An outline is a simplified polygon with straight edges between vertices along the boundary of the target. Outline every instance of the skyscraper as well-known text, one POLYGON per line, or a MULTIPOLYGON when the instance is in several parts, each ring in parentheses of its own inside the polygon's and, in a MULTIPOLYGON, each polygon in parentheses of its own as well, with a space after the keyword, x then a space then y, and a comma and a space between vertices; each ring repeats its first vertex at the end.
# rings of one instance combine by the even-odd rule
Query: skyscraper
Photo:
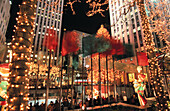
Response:
MULTIPOLYGON (((59 38, 60 38, 61 34, 62 17, 63 13, 63 6, 64 0, 38 0, 37 5, 36 15, 35 24, 35 34, 33 44, 33 51, 31 56, 33 61, 36 63, 37 61, 38 56, 38 52, 42 51, 43 55, 43 63, 46 63, 47 59, 49 58, 48 51, 43 45, 43 42, 47 29, 51 29, 55 30, 58 37, 59 38)), ((52 61, 53 64, 56 64, 57 56, 57 52, 53 52, 52 61)), ((61 39, 57 39, 59 40, 61 39)))
POLYGON ((5 44, 6 38, 5 36, 8 24, 10 16, 10 9, 11 5, 10 7, 10 1, 8 0, 1 0, 0 3, 0 44, 5 44))
POLYGON ((6 39, 5 35, 6 33, 9 20, 10 16, 10 6, 11 8, 10 2, 11 4, 10 0, 0 0, 0 53, 1 57, 0 58, 0 62, 4 62, 3 59, 4 59, 5 51, 5 47, 6 39))
MULTIPOLYGON (((148 47, 144 47, 145 43, 144 41, 148 41, 146 40, 146 36, 144 40, 144 34, 142 28, 142 23, 141 18, 142 20, 137 4, 132 0, 109 0, 110 21, 111 25, 111 34, 114 38, 119 39, 123 43, 125 43, 132 44, 134 50, 135 56, 130 58, 127 58, 117 62, 115 66, 123 65, 125 63, 127 64, 128 68, 122 71, 119 69, 118 71, 125 73, 120 75, 125 76, 120 78, 128 81, 126 82, 131 82, 138 78, 138 74, 142 73, 147 75, 148 84, 150 84, 150 73, 148 72, 149 68, 144 66, 148 66, 148 60, 146 56, 145 49, 148 47), (138 71, 138 73, 135 67, 139 66, 141 61, 145 64, 141 69, 142 69, 142 72, 138 71), (134 68, 129 68, 134 65, 134 68), (118 62, 122 62, 120 63, 118 65, 118 62), (127 76, 128 74, 128 77, 124 77, 127 76)), ((168 34, 169 30, 168 21, 169 10, 168 5, 169 1, 163 0, 164 1, 158 0, 153 0, 145 2, 145 9, 148 19, 144 19, 149 21, 149 25, 146 23, 149 27, 149 30, 152 34, 153 35, 148 37, 153 37, 154 46, 154 50, 156 53, 160 51, 166 54, 166 47, 168 51, 169 50, 164 38, 168 38, 166 39, 169 40, 169 36, 168 34), (165 51, 161 50, 165 48, 165 51)), ((151 92, 150 88, 147 88, 150 90, 147 92, 151 92)), ((151 41, 152 38, 147 39, 151 41)), ((151 67, 152 65, 150 61, 151 67)), ((124 81, 121 82, 124 83, 124 81)))
MULTIPOLYGON (((135 48, 141 50, 141 49, 143 46, 143 36, 141 30, 140 17, 139 12, 135 3, 134 7, 132 7, 129 9, 128 9, 128 5, 124 7, 121 6, 125 6, 123 5, 127 4, 129 3, 124 1, 126 0, 111 0, 110 2, 109 0, 110 22, 112 27, 111 28, 111 35, 117 39, 120 39, 121 42, 124 43, 132 44, 135 51, 135 48), (120 13, 124 11, 124 10, 129 10, 129 12, 125 15, 120 13)), ((133 63, 137 64, 136 57, 130 59, 133 63)))
MULTIPOLYGON (((133 1, 125 0, 110 0, 109 3, 110 19, 111 31, 111 35, 117 39, 120 39, 121 42, 124 43, 132 44, 133 46, 134 52, 136 56, 136 52, 139 52, 144 51, 144 44, 143 42, 144 38, 142 30, 140 13, 139 12, 136 2, 133 3, 133 1)), ((163 42, 153 33, 153 35, 156 49, 164 46, 163 42)), ((128 62, 133 63, 137 65, 137 59, 135 55, 134 57, 133 57, 129 59, 124 59, 125 62, 130 61, 128 62)), ((147 9, 146 12, 148 13, 147 9)))

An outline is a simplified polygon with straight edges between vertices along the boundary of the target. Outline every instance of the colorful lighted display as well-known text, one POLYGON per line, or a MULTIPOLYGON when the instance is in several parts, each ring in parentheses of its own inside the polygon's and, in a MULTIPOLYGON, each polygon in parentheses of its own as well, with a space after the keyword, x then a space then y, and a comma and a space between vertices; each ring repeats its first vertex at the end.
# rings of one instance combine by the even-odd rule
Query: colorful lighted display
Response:
POLYGON ((147 102, 145 98, 144 91, 146 87, 144 83, 145 75, 142 75, 142 74, 138 76, 138 80, 135 79, 134 83, 133 81, 134 85, 135 91, 138 95, 139 102, 141 106, 145 106, 147 102))

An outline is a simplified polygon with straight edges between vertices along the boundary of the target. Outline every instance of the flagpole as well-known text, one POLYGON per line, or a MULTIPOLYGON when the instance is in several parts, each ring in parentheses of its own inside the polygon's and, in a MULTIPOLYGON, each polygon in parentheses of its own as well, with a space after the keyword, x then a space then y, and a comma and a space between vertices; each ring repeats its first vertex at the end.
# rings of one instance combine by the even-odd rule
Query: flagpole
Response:
POLYGON ((115 71, 114 68, 114 63, 115 59, 113 55, 112 57, 113 61, 113 68, 114 80, 114 92, 115 98, 115 102, 117 102, 117 94, 116 81, 116 76, 115 78, 116 75, 114 71, 115 71))
POLYGON ((62 78, 63 74, 62 76, 63 63, 63 55, 61 59, 62 59, 61 62, 62 60, 61 67, 61 73, 60 78, 61 76, 60 81, 60 100, 59 98, 60 111, 62 111, 61 106, 62 93, 62 78))
MULTIPOLYGON (((35 105, 37 100, 38 103, 37 91, 38 87, 38 82, 39 78, 38 80, 39 68, 39 62, 38 64, 38 68, 37 75, 36 85, 35 89, 36 87, 35 92, 35 105)), ((37 108, 37 105, 36 106, 37 108)))
POLYGON ((92 53, 91 56, 91 86, 92 98, 92 108, 94 104, 93 99, 93 66, 92 53))
POLYGON ((101 92, 101 73, 100 60, 100 52, 99 55, 99 60, 98 58, 99 66, 99 95, 100 101, 100 105, 102 105, 102 101, 101 92))
MULTIPOLYGON (((73 79, 74 75, 74 68, 72 64, 72 78, 71 91, 71 107, 74 111, 73 102, 73 98, 74 92, 73 87, 74 77, 73 79)), ((73 54, 72 53, 72 55, 73 55, 73 54)), ((73 60, 73 57, 72 58, 73 60)))
POLYGON ((47 79, 46 90, 46 94, 45 107, 45 111, 47 111, 48 102, 49 94, 48 96, 49 92, 49 82, 50 70, 51 56, 51 49, 49 52, 49 60, 48 73, 47 79))
POLYGON ((106 97, 106 86, 107 88, 106 82, 106 78, 105 80, 106 76, 106 75, 104 71, 104 87, 103 85, 104 89, 105 93, 104 91, 105 95, 105 99, 106 97))
MULTIPOLYGON (((84 58, 82 54, 82 107, 84 105, 84 97, 83 96, 84 96, 84 90, 83 90, 83 75, 84 75, 84 58)), ((82 53, 84 54, 84 44, 82 39, 82 53)), ((84 34, 83 34, 84 35, 84 34)), ((83 37, 84 37, 84 36, 83 37)))
MULTIPOLYGON (((68 78, 67 85, 68 83, 67 90, 67 98, 68 100, 69 87, 69 64, 67 64, 67 71, 66 71, 68 78)), ((67 59, 69 61, 70 61, 70 57, 69 59, 70 55, 71 54, 68 54, 67 59)), ((68 62, 67 61, 67 63, 68 63, 68 62)))
POLYGON ((108 99, 108 103, 110 103, 110 99, 109 90, 109 85, 108 72, 108 59, 106 55, 106 65, 107 77, 107 93, 108 99))

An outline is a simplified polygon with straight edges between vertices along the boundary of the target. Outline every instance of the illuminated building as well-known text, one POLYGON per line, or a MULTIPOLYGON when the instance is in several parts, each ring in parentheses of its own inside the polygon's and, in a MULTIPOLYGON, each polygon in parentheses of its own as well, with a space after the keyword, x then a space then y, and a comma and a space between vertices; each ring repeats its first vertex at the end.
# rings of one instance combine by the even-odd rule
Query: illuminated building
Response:
POLYGON ((0 53, 1 57, 0 58, 0 62, 4 62, 4 58, 6 49, 5 43, 6 45, 6 35, 5 37, 6 33, 8 24, 10 16, 10 12, 11 2, 10 0, 1 0, 0 3, 0 53))
MULTIPOLYGON (((130 8, 128 10, 128 7, 130 6, 126 5, 129 1, 126 2, 126 0, 109 0, 109 8, 110 18, 111 32, 111 36, 121 41, 121 43, 128 44, 132 44, 133 46, 134 53, 134 57, 131 57, 116 61, 114 62, 116 78, 116 84, 120 87, 117 87, 117 91, 116 91, 120 96, 120 94, 124 95, 124 94, 129 98, 130 96, 133 92, 131 88, 131 87, 126 88, 123 86, 121 85, 131 85, 128 83, 130 83, 136 78, 138 73, 137 70, 138 61, 137 59, 136 52, 140 52, 144 50, 143 43, 144 36, 143 35, 142 31, 141 20, 139 12, 136 4, 130 8), (125 14, 124 16, 123 11, 126 10, 127 14, 125 14), (123 7, 121 7, 125 5, 127 6, 123 7), (128 95, 127 93, 128 91, 128 95)), ((143 67, 143 72, 146 73, 147 73, 146 67, 143 67)))
MULTIPOLYGON (((131 7, 129 13, 128 13, 125 15, 122 14, 121 18, 120 16, 119 18, 120 14, 119 8, 124 5, 126 4, 125 0, 121 0, 115 1, 117 0, 111 0, 109 4, 110 14, 110 22, 112 27, 111 28, 111 35, 117 39, 121 39, 119 40, 123 43, 133 44, 133 48, 137 50, 141 50, 143 47, 143 36, 141 30, 140 17, 139 12, 136 5, 133 7, 131 7)), ((131 63, 137 64, 136 56, 132 58, 126 59, 123 61, 127 62, 127 61, 131 63)), ((123 11, 125 9, 128 10, 127 7, 129 6, 122 8, 123 11)))
MULTIPOLYGON (((125 85, 130 83, 135 80, 134 79, 138 77, 138 73, 139 74, 136 69, 139 64, 139 60, 137 58, 137 52, 145 52, 144 46, 146 42, 145 43, 142 41, 145 41, 144 37, 144 33, 142 29, 142 25, 141 16, 139 12, 139 8, 136 3, 136 1, 129 9, 129 5, 126 5, 131 2, 133 1, 125 0, 110 0, 109 3, 110 18, 111 32, 112 37, 116 37, 115 38, 120 40, 122 43, 131 44, 133 45, 134 53, 134 57, 132 57, 120 60, 115 62, 115 65, 117 72, 116 72, 119 76, 117 83, 119 85, 125 85)), ((165 45, 165 41, 160 39, 159 34, 158 35, 154 32, 152 32, 153 39, 155 47, 156 47, 154 50, 159 52, 159 48, 163 48, 166 44, 165 45)), ((149 85, 150 85, 150 80, 149 69, 146 65, 146 67, 143 66, 142 69, 143 69, 140 73, 143 73, 147 75, 146 77, 147 77, 149 85)), ((146 7, 145 8, 148 18, 149 16, 150 18, 150 14, 146 7)), ((150 28, 154 27, 154 24, 149 21, 150 23, 150 28)), ((159 1, 160 2, 159 0, 148 1, 150 2, 155 2, 155 3, 159 1)), ((121 94, 124 92, 122 91, 118 91, 119 94, 121 94)), ((150 87, 148 92, 151 92, 150 87)), ((154 19, 158 19, 156 16, 154 19)), ((154 10, 153 8, 152 12, 154 10)))
MULTIPOLYGON (((134 45, 133 46, 135 56, 133 57, 121 60, 121 62, 131 64, 138 65, 138 61, 137 59, 136 52, 140 52, 145 50, 144 49, 143 44, 144 46, 143 39, 144 39, 142 30, 141 21, 140 15, 136 4, 130 8, 128 9, 129 6, 121 7, 127 4, 127 3, 129 3, 124 0, 110 0, 109 3, 110 18, 110 22, 112 27, 111 28, 111 33, 112 37, 114 37, 117 39, 121 39, 119 40, 123 43, 130 44, 134 45), (124 15, 123 13, 122 13, 121 17, 120 15, 124 10, 129 11, 128 13, 124 15), (121 11, 120 10, 121 8, 121 11)), ((157 48, 162 47, 163 47, 164 43, 160 41, 156 35, 154 35, 155 40, 155 44, 157 48)))
MULTIPOLYGON (((136 4, 130 8, 128 10, 129 5, 125 5, 128 4, 128 1, 124 0, 110 0, 109 3, 110 18, 111 32, 112 37, 114 37, 117 39, 121 39, 119 40, 123 43, 132 44, 134 47, 134 53, 144 51, 143 43, 143 39, 144 39, 142 30, 140 14, 138 8, 136 4), (123 11, 126 10, 127 14, 123 14, 123 11), (122 7, 123 6, 125 7, 122 7)), ((159 48, 164 46, 165 45, 162 40, 161 42, 158 37, 157 38, 155 34, 153 34, 156 48, 159 48)), ((132 57, 134 58, 125 59, 124 62, 126 62, 133 63, 137 65, 137 61, 136 57, 132 57)))
POLYGON ((5 44, 6 40, 6 37, 5 36, 8 24, 10 16, 10 9, 11 5, 10 7, 11 3, 10 5, 11 2, 8 0, 1 0, 0 3, 0 45, 3 44, 5 44))
MULTIPOLYGON (((62 19, 63 11, 63 4, 64 0, 38 0, 36 13, 35 26, 33 46, 32 54, 31 56, 34 62, 37 63, 38 52, 42 51, 43 53, 43 63, 46 63, 47 59, 49 58, 48 51, 43 45, 43 42, 47 29, 53 29, 55 30, 58 37, 59 39, 61 35, 61 32, 62 19)), ((55 52, 52 57, 52 64, 54 65, 58 64, 56 63, 57 57, 57 53, 55 52)))

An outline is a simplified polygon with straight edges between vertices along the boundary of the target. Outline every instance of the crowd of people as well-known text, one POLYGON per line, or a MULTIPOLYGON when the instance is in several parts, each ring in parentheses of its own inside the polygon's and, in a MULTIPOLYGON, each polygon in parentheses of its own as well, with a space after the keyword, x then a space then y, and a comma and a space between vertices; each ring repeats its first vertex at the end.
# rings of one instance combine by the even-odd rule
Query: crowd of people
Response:
MULTIPOLYGON (((42 103, 40 105, 38 101, 33 107, 32 103, 30 103, 30 109, 27 111, 45 111, 45 105, 46 104, 42 103)), ((59 107, 60 109, 60 106, 57 100, 56 99, 55 104, 52 100, 50 103, 47 108, 48 111, 60 111, 59 107)))
MULTIPOLYGON (((116 103, 114 102, 122 102, 135 105, 139 105, 139 102, 136 94, 133 94, 130 99, 129 97, 127 100, 124 100, 122 95, 118 96, 117 97, 117 101, 115 100, 116 99, 112 97, 114 96, 110 96, 110 101, 108 101, 108 98, 106 98, 102 97, 102 105, 107 104, 116 103)), ((82 102, 77 102, 74 98, 73 102, 73 106, 75 107, 70 107, 72 106, 70 100, 69 102, 68 98, 65 97, 61 103, 61 110, 64 111, 65 108, 70 109, 75 108, 73 109, 78 109, 82 107, 82 106, 82 102)), ((92 103, 92 98, 88 99, 86 98, 84 103, 83 105, 85 105, 85 107, 89 107, 101 105, 101 101, 100 103, 101 100, 98 95, 97 99, 93 99, 93 106, 92 103)), ((42 103, 40 105, 38 101, 33 107, 32 103, 30 103, 30 107, 29 111, 44 111, 45 109, 45 105, 46 104, 42 103)), ((48 111, 60 111, 60 105, 57 99, 55 102, 55 104, 52 100, 50 103, 47 108, 48 111)))

